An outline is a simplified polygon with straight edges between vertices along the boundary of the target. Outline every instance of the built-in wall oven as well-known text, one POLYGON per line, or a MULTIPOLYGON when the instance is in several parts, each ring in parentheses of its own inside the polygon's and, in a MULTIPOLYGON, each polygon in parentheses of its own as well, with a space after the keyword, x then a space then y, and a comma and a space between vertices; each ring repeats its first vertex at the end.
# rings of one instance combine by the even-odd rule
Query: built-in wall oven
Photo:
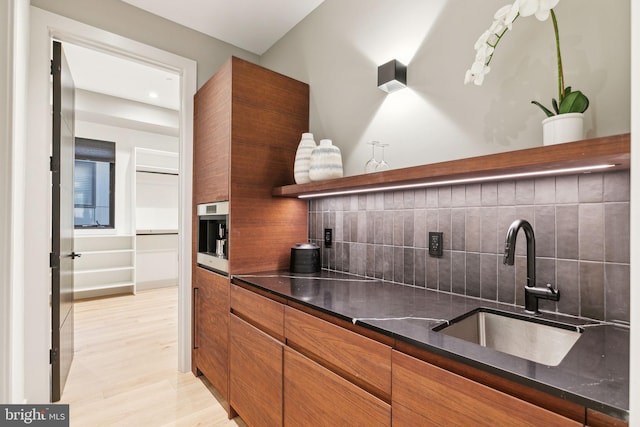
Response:
POLYGON ((217 202, 197 205, 198 227, 198 239, 197 264, 203 267, 216 271, 228 274, 229 270, 228 254, 229 250, 228 238, 229 232, 229 205, 228 201, 217 202))

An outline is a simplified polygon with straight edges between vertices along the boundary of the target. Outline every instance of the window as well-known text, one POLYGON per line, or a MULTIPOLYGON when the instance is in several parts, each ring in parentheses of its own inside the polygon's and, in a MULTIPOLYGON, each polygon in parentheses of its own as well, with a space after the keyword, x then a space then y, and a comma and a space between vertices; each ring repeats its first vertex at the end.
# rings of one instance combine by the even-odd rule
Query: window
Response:
POLYGON ((75 228, 114 228, 115 171, 115 142, 97 140, 82 138, 75 138, 74 196, 74 216, 75 228))

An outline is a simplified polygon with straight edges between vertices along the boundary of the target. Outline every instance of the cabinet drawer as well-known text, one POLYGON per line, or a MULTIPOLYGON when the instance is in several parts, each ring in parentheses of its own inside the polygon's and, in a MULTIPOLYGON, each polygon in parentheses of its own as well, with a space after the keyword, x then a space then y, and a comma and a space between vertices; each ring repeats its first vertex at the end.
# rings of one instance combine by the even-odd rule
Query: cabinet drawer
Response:
POLYGON ((287 306, 285 310, 285 335, 288 345, 322 364, 361 387, 382 398, 389 400, 391 393, 391 347, 378 342, 305 313, 287 306))
POLYGON ((622 420, 610 417, 610 416, 600 413, 590 409, 587 409, 586 413, 587 417, 586 425, 589 427, 627 427, 630 425, 628 423, 622 420))
POLYGON ((283 374, 283 344, 232 314, 230 320, 230 404, 250 426, 282 426, 283 374))
POLYGON ((309 359, 285 346, 284 353, 284 426, 316 426, 320 425, 333 426, 391 426, 391 409, 390 405, 372 395, 309 359))
POLYGON ((238 316, 268 333, 278 339, 284 342, 284 305, 248 290, 232 284, 231 289, 231 311, 238 316))
POLYGON ((393 350, 393 423, 399 425, 416 425, 423 424, 457 426, 466 426, 470 425, 492 427, 498 425, 538 426, 581 426, 582 424, 486 386, 393 350))

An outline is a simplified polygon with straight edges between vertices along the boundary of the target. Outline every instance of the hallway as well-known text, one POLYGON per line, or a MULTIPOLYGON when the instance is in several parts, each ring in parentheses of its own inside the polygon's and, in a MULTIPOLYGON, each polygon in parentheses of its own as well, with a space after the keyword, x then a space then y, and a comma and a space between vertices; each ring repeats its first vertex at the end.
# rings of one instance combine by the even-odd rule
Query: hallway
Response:
POLYGON ((228 420, 226 413, 218 401, 219 397, 206 381, 195 377, 190 373, 177 372, 177 287, 141 291, 136 294, 75 302, 75 355, 68 381, 60 402, 70 404, 71 426, 185 426, 246 426, 239 418, 228 420))

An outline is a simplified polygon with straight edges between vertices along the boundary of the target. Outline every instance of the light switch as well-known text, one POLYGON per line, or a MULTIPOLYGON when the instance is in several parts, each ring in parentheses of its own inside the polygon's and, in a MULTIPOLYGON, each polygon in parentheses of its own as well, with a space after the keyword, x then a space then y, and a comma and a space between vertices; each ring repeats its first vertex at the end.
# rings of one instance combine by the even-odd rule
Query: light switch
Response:
POLYGON ((332 245, 332 229, 328 228, 325 228, 324 231, 324 246, 328 248, 330 248, 332 245))
POLYGON ((443 232, 429 232, 428 236, 429 248, 429 255, 435 257, 443 257, 443 232))

